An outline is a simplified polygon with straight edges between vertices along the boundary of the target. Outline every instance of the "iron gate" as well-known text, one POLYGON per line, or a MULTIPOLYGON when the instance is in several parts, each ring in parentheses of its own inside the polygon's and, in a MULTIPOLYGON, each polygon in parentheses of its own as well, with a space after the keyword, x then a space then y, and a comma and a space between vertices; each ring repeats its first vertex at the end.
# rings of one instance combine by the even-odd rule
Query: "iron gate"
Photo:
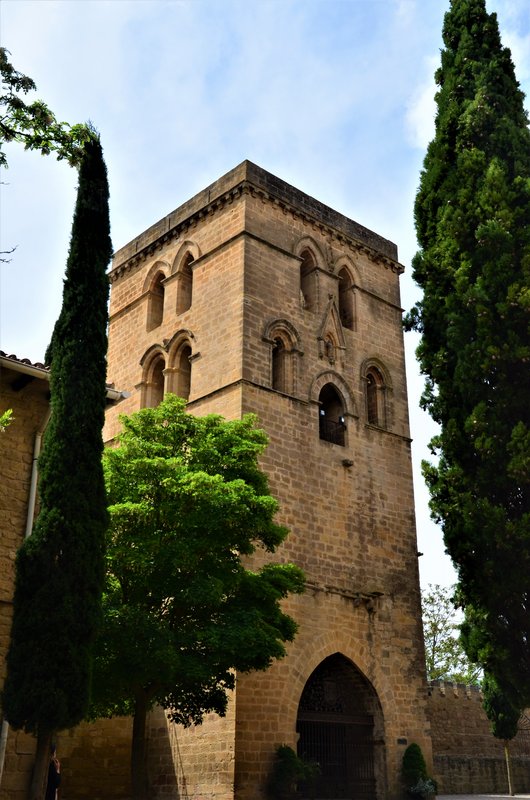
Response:
POLYGON ((311 720, 308 715, 301 714, 298 723, 299 738, 298 751, 303 757, 319 764, 320 772, 312 785, 306 784, 300 787, 304 800, 373 800, 376 796, 376 786, 374 770, 374 746, 372 738, 373 722, 367 714, 362 720, 358 717, 330 715, 313 715, 311 720))

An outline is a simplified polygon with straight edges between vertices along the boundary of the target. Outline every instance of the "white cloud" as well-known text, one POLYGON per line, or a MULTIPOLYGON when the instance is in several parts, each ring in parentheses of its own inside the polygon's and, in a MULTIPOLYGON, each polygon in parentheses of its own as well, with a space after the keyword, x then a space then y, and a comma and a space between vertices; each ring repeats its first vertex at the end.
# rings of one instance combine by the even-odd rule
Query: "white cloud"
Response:
POLYGON ((431 58, 426 61, 426 72, 428 76, 424 81, 416 86, 407 103, 405 119, 407 138, 410 144, 414 147, 425 150, 434 135, 434 123, 436 111, 435 94, 436 88, 433 76, 440 59, 431 58))

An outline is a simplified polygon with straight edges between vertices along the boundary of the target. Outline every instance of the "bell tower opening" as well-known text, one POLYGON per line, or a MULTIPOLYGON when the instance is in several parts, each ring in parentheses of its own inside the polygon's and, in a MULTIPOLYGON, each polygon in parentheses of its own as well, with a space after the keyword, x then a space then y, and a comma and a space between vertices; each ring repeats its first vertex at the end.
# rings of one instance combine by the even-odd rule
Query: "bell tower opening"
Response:
POLYGON ((343 446, 345 445, 345 434, 344 411, 343 403, 335 387, 331 384, 326 384, 321 390, 319 398, 319 439, 343 446))

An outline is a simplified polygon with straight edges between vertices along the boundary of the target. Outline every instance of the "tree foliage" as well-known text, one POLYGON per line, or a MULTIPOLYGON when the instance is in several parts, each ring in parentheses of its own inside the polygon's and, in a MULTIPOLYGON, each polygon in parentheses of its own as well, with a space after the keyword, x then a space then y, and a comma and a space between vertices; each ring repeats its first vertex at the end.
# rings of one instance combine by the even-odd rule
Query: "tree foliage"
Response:
POLYGON ((530 402, 530 137, 527 117, 509 51, 501 45, 496 15, 487 13, 484 0, 453 0, 444 21, 442 60, 435 77, 438 82, 436 132, 426 155, 415 206, 416 229, 420 248, 414 260, 414 276, 424 295, 406 322, 423 334, 417 355, 427 380, 422 402, 442 429, 431 445, 439 463, 423 465, 430 491, 432 516, 442 524, 446 546, 458 570, 458 598, 465 610, 474 656, 520 708, 530 702, 530 402))
POLYGON ((448 588, 435 584, 429 586, 427 591, 422 592, 422 614, 424 638, 425 642, 427 676, 429 680, 443 679, 459 683, 476 684, 481 680, 481 668, 469 660, 460 639, 460 625, 452 596, 454 592, 454 587, 448 588))
POLYGON ((82 156, 83 146, 90 138, 90 128, 83 124, 71 126, 64 122, 58 122, 48 106, 38 99, 28 104, 24 98, 28 93, 36 90, 36 85, 31 78, 16 70, 9 60, 10 51, 0 46, 0 67, 1 85, 0 106, 0 166, 8 166, 5 152, 2 148, 2 144, 14 141, 23 143, 26 149, 41 151, 43 155, 55 152, 59 160, 66 159, 72 164, 77 164, 82 156))
POLYGON ((101 616, 101 599, 104 577, 104 539, 108 516, 101 458, 106 385, 106 339, 108 283, 105 271, 112 253, 109 228, 107 175, 99 140, 93 132, 91 140, 84 145, 61 310, 49 350, 51 365, 50 381, 52 413, 39 463, 41 508, 32 533, 17 553, 13 624, 7 662, 8 671, 3 694, 3 711, 12 726, 46 739, 52 732, 73 726, 86 716, 89 700, 92 646, 101 616))
POLYGON ((491 676, 486 675, 483 682, 484 702, 485 709, 492 726, 492 731, 495 737, 506 741, 511 740, 516 735, 520 716, 520 709, 512 704, 509 699, 491 676))
POLYGON ((105 619, 96 660, 97 699, 94 715, 133 714, 133 791, 136 798, 146 796, 145 776, 141 774, 146 710, 156 702, 166 709, 171 720, 185 726, 200 723, 206 712, 226 713, 227 693, 234 687, 235 671, 263 670, 286 653, 284 643, 294 638, 296 622, 281 610, 280 602, 290 592, 302 592, 304 583, 302 572, 292 564, 267 563, 258 570, 247 569, 248 559, 258 547, 272 554, 288 533, 273 520, 277 507, 257 460, 266 445, 266 435, 255 427, 252 415, 237 421, 224 421, 220 416, 195 417, 184 412, 184 401, 169 394, 157 408, 144 409, 124 419, 118 447, 106 449, 104 460, 111 519, 107 545, 107 581, 104 601, 105 619))
POLYGON ((13 413, 12 409, 6 409, 0 416, 0 433, 5 432, 5 431, 9 425, 13 420, 13 413))

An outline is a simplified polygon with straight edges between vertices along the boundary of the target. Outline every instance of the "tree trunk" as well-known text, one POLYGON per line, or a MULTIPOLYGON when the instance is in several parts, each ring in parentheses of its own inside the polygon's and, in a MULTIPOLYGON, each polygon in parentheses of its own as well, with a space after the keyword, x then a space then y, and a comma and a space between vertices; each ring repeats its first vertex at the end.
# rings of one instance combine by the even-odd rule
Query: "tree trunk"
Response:
POLYGON ((30 789, 30 800, 43 800, 45 793, 51 753, 52 731, 39 731, 37 738, 37 745, 30 789))
POLYGON ((511 761, 509 747, 509 741, 505 739, 504 745, 504 749, 506 765, 507 769, 508 787, 508 793, 511 797, 514 795, 512 778, 511 769, 511 761))
POLYGON ((136 695, 135 704, 135 711, 133 721, 133 727, 131 757, 131 771, 132 793, 133 800, 148 800, 148 783, 147 768, 146 735, 147 696, 145 692, 140 692, 136 695))

